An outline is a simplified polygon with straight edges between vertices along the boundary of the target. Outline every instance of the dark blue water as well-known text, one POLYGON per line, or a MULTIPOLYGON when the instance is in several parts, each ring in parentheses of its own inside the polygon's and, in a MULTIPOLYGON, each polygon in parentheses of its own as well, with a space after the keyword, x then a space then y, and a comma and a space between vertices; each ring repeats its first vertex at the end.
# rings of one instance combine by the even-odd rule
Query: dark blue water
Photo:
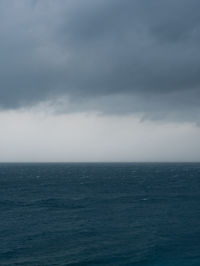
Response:
POLYGON ((200 164, 0 164, 0 265, 105 265, 178 266, 200 266, 200 164))

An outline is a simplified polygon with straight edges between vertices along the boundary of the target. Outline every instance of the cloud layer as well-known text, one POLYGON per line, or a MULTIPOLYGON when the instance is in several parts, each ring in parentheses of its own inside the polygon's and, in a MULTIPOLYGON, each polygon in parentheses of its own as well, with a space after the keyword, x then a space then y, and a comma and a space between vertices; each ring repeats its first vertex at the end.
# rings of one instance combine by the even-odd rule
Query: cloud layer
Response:
POLYGON ((28 0, 14 1, 1 0, 0 5, 0 108, 15 108, 35 104, 42 101, 56 99, 67 96, 70 102, 65 109, 69 111, 93 109, 108 113, 140 112, 149 118, 168 117, 172 119, 200 121, 198 116, 200 91, 200 2, 196 0, 123 0, 75 0, 61 0, 57 1, 49 0, 28 0))

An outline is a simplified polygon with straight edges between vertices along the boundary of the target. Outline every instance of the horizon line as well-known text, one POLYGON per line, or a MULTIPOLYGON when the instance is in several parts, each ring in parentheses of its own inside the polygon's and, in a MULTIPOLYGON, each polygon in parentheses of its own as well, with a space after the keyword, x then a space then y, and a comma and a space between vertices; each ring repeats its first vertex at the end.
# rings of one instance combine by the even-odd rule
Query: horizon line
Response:
POLYGON ((126 164, 140 164, 144 163, 148 164, 161 163, 165 164, 172 163, 200 163, 200 161, 3 161, 1 162, 0 160, 0 164, 119 164, 117 163, 126 164))

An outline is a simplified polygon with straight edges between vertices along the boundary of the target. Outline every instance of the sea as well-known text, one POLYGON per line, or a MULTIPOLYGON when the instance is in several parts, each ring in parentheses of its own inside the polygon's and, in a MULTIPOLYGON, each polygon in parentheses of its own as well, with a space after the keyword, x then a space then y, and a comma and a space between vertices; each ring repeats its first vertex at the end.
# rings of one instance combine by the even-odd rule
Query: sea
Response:
POLYGON ((143 266, 200 266, 200 164, 196 163, 23 163, 1 163, 0 168, 0 265, 33 266, 90 265, 126 266, 130 265, 143 266))

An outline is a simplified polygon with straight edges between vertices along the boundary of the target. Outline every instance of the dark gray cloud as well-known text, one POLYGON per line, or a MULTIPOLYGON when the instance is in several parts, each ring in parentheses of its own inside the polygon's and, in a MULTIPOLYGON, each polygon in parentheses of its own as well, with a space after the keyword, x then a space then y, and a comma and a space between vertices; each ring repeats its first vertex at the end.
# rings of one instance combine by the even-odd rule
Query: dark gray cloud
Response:
POLYGON ((173 119, 190 119, 198 121, 200 89, 200 2, 196 0, 86 0, 61 0, 57 1, 45 0, 28 0, 14 1, 1 0, 0 5, 0 105, 4 109, 34 104, 47 99, 52 99, 68 95, 71 100, 68 110, 83 109, 97 109, 108 113, 143 112, 148 118, 157 118, 167 116, 173 119))

